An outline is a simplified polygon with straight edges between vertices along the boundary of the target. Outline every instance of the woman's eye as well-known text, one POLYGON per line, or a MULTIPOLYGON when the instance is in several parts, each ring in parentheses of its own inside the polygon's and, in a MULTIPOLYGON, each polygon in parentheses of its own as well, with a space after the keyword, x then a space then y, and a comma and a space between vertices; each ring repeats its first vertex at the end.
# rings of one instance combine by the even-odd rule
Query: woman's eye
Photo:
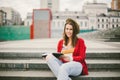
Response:
POLYGON ((72 29, 66 28, 66 30, 74 30, 72 29))
POLYGON ((66 30, 69 30, 67 27, 66 30))

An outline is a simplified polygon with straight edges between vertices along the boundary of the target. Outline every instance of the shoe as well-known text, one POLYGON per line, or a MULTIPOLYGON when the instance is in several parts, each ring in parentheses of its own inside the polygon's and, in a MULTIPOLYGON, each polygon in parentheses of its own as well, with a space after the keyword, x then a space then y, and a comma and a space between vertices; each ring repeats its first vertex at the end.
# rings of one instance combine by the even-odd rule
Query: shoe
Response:
POLYGON ((42 52, 42 57, 45 58, 46 58, 46 56, 50 53, 45 52, 43 54, 42 52))

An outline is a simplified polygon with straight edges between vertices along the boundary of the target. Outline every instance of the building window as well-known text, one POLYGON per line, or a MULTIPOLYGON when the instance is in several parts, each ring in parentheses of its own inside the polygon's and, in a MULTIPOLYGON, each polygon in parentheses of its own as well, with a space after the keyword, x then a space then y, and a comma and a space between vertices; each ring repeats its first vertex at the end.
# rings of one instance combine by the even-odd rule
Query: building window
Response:
POLYGON ((59 17, 60 16, 56 16, 57 20, 59 17))
POLYGON ((48 8, 52 8, 52 3, 48 3, 48 8))
POLYGON ((106 24, 106 28, 108 28, 108 24, 106 24))
POLYGON ((106 19, 106 22, 108 22, 108 19, 106 19))
POLYGON ((99 18, 98 21, 99 22, 100 22, 99 18))
POLYGON ((118 23, 118 18, 117 21, 118 23))
POLYGON ((104 28, 104 25, 102 23, 102 28, 104 28))
POLYGON ((100 28, 100 25, 98 23, 98 28, 100 28))
POLYGON ((104 19, 102 19, 102 22, 104 22, 104 19))
POLYGON ((114 25, 112 25, 112 28, 114 28, 114 25))
POLYGON ((79 19, 79 16, 75 17, 78 19, 79 19))
POLYGON ((47 0, 48 3, 52 3, 52 0, 47 0))
POLYGON ((118 27, 118 24, 115 26, 118 27))
POLYGON ((52 6, 52 0, 48 0, 48 8, 50 8, 51 10, 52 6))
POLYGON ((52 3, 48 3, 49 6, 53 4, 52 3))
POLYGON ((114 22, 114 19, 112 19, 112 22, 114 22))

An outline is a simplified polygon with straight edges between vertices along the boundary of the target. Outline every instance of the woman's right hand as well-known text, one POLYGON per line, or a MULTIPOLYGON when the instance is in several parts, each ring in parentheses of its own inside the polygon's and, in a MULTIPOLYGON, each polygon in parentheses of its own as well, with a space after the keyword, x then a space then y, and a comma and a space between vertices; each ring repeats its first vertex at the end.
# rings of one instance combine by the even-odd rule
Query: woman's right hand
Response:
POLYGON ((52 54, 48 54, 46 57, 46 61, 50 59, 52 56, 52 54))
POLYGON ((70 57, 63 55, 61 55, 60 58, 61 59, 65 61, 65 62, 69 62, 70 61, 70 57))

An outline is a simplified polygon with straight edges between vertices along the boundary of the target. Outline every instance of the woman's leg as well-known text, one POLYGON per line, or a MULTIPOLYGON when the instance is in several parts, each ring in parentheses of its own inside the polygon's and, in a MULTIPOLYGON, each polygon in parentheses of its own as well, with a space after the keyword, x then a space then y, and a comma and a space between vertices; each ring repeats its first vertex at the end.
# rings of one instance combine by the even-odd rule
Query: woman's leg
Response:
POLYGON ((81 74, 82 70, 82 64, 78 62, 73 61, 66 63, 62 64, 59 70, 57 80, 71 80, 70 76, 69 78, 70 74, 72 76, 77 76, 81 74))
POLYGON ((56 77, 58 76, 58 72, 60 67, 63 63, 58 59, 51 54, 49 54, 48 56, 47 54, 46 60, 49 67, 56 77))

